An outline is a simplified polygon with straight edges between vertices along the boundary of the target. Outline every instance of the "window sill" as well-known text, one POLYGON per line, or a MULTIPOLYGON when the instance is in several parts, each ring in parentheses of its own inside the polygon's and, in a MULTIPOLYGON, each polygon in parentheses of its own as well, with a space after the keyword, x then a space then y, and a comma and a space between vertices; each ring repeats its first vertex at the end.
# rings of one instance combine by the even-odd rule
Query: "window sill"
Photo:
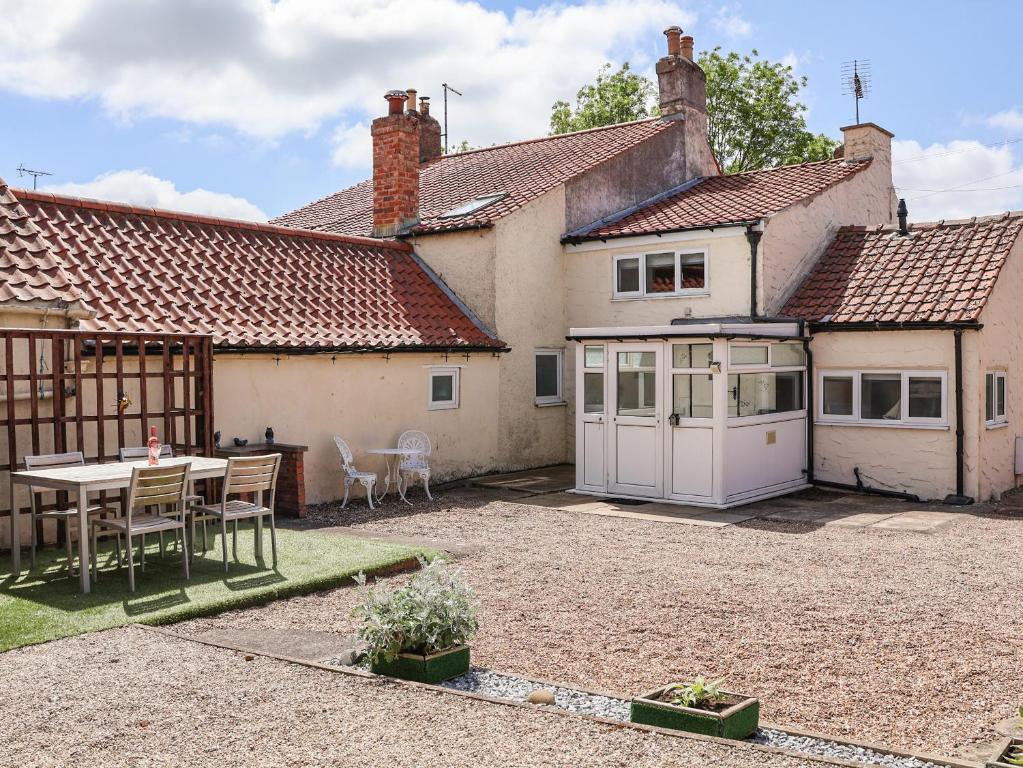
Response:
POLYGON ((711 295, 709 290, 695 290, 691 292, 671 293, 640 295, 612 295, 611 302, 673 299, 709 297, 711 295))
POLYGON ((985 423, 985 428, 988 430, 995 430, 1005 428, 1009 426, 1008 420, 1007 421, 999 422, 985 423))
POLYGON ((542 402, 534 402, 535 407, 539 408, 550 407, 560 407, 567 406, 567 401, 563 400, 558 401, 542 402))
POLYGON ((459 405, 456 403, 444 403, 442 404, 428 404, 428 410, 432 411, 439 410, 453 410, 458 409, 459 405))
POLYGON ((894 423, 855 421, 814 420, 815 426, 863 427, 866 428, 899 429, 936 430, 949 431, 948 423, 936 424, 894 423))

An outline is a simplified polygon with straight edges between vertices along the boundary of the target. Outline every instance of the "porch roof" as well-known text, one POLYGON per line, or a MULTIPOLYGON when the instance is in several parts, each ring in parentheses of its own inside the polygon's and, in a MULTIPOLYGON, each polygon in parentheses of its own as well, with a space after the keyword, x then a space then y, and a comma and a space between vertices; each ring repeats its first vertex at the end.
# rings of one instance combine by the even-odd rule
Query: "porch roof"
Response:
POLYGON ((802 333, 798 322, 755 323, 698 322, 691 324, 677 324, 657 326, 639 326, 570 328, 565 340, 574 341, 599 340, 633 340, 687 338, 722 338, 780 340, 806 340, 810 338, 802 333))

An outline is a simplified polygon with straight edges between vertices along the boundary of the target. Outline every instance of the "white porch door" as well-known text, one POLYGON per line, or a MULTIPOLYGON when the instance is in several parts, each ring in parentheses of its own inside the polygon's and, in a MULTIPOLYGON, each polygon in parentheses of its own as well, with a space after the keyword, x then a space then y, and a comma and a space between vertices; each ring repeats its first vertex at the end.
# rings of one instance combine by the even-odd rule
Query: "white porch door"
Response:
POLYGON ((609 492, 623 495, 659 497, 663 496, 663 357, 663 344, 610 344, 608 358, 608 398, 607 409, 610 416, 608 444, 609 492))

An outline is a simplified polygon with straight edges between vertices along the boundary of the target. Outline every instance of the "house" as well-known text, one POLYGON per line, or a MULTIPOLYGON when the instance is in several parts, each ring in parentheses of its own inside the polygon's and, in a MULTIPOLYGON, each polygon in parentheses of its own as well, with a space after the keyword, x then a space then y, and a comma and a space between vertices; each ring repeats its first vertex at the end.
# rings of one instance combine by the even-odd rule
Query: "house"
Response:
POLYGON ((692 59, 693 40, 676 27, 666 29, 667 53, 656 65, 661 117, 447 155, 427 100, 412 90, 386 92, 387 111, 372 124, 373 178, 261 225, 4 189, 8 223, 0 232, 0 323, 69 322, 87 327, 177 329, 214 334, 215 420, 224 434, 258 434, 266 423, 311 445, 311 501, 339 496, 331 433, 346 434, 361 448, 390 443, 402 427, 421 426, 438 438, 436 464, 444 478, 574 461, 577 492, 725 508, 822 483, 922 498, 988 498, 1016 486, 1013 374, 1020 344, 1010 308, 1020 280, 1020 215, 922 225, 896 219, 890 132, 872 123, 845 126, 841 151, 831 160, 723 176, 709 147, 704 74, 692 59))
MULTIPOLYGON (((7 327, 53 327, 144 332, 175 331, 214 336, 213 387, 215 426, 229 443, 233 435, 258 441, 269 424, 280 441, 308 444, 305 479, 310 502, 341 497, 339 457, 330 437, 339 433, 360 449, 359 458, 365 463, 364 448, 392 446, 402 430, 415 427, 428 430, 437 448, 434 466, 440 479, 478 473, 492 466, 497 457, 495 400, 499 357, 506 347, 413 251, 407 243, 313 232, 11 189, 0 180, 0 325, 7 327)), ((128 438, 142 444, 142 433, 128 438)))

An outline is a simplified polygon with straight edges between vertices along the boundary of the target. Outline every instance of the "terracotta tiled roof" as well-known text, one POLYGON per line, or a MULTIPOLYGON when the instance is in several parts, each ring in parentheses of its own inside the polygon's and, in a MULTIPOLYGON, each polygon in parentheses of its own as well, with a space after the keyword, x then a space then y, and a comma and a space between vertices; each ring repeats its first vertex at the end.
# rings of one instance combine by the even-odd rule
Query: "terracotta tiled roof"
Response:
MULTIPOLYGON (((679 127, 681 123, 651 119, 448 155, 422 165, 420 171, 420 223, 411 231, 419 233, 454 230, 487 226, 549 190, 664 131, 679 127), (501 193, 505 196, 478 211, 463 216, 440 218, 443 214, 479 196, 501 193)), ((372 183, 370 179, 275 219, 274 223, 345 234, 368 236, 372 231, 372 183)))
POLYGON ((795 203, 819 194, 829 187, 857 173, 868 165, 869 161, 849 162, 842 160, 829 160, 782 167, 768 170, 702 178, 682 185, 675 190, 658 196, 633 208, 567 234, 566 240, 593 240, 677 231, 753 221, 773 215, 795 203))
POLYGON ((891 227, 847 227, 840 229, 830 246, 784 307, 783 315, 819 322, 966 322, 978 320, 1008 254, 1023 228, 1023 212, 979 219, 911 225, 911 236, 904 237, 891 227))
POLYGON ((4 181, 0 178, 0 304, 13 302, 49 306, 59 305, 63 307, 75 306, 81 298, 61 263, 54 255, 39 230, 4 181))
MULTIPOLYGON (((30 291, 42 298, 70 284, 96 316, 81 323, 85 329, 210 333, 219 346, 257 348, 386 349, 415 348, 499 348, 505 345, 485 332, 423 267, 405 243, 348 237, 58 196, 13 189, 32 223, 48 243, 55 268, 41 273, 53 277, 56 288, 45 281, 33 280, 30 291)), ((18 257, 18 251, 0 254, 0 265, 18 257)))

